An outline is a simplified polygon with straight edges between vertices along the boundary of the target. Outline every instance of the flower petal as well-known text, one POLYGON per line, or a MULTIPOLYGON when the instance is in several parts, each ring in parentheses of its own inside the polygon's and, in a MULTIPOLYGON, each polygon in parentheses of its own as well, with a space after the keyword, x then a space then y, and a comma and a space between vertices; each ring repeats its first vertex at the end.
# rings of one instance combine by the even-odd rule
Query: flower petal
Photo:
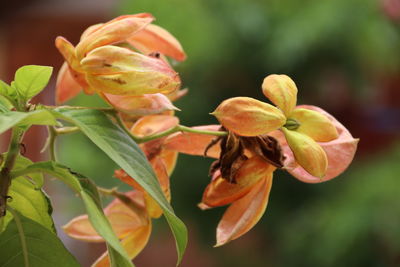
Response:
POLYGON ((339 137, 337 130, 331 121, 324 115, 316 111, 308 109, 301 108, 297 108, 290 114, 289 118, 294 119, 301 124, 295 131, 306 135, 318 142, 326 142, 331 141, 339 137))
MULTIPOLYGON (((115 198, 104 210, 104 211, 113 229, 118 237, 121 238, 125 237, 129 232, 138 228, 144 225, 147 219, 141 217, 119 200, 115 198)), ((104 242, 103 238, 97 234, 96 230, 94 229, 89 220, 87 215, 82 215, 73 219, 63 227, 63 230, 70 236, 76 239, 92 242, 104 242)), ((143 195, 140 191, 134 191, 126 194, 127 196, 140 207, 144 210, 143 195)))
POLYGON ((167 96, 158 93, 156 94, 147 94, 139 96, 124 96, 108 94, 102 94, 107 102, 118 110, 118 111, 137 116, 139 117, 163 112, 167 110, 180 110, 174 106, 167 96))
POLYGON ((179 123, 179 119, 178 118, 174 116, 164 115, 150 115, 143 117, 136 122, 131 129, 132 134, 136 135, 140 137, 144 137, 150 135, 165 131, 175 127, 180 124, 179 123))
POLYGON ((66 39, 64 37, 58 36, 55 41, 55 45, 56 47, 63 56, 65 60, 69 65, 72 69, 78 70, 79 68, 79 62, 76 57, 75 53, 75 49, 73 45, 66 39))
MULTIPOLYGON (((151 224, 149 224, 129 233, 129 235, 124 238, 121 242, 122 245, 125 249, 129 257, 133 259, 141 252, 146 245, 149 239, 151 232, 151 224)), ((107 251, 91 266, 94 267, 110 267, 110 261, 107 251)))
POLYGON ((260 179, 264 178, 273 172, 276 169, 272 165, 263 160, 261 157, 255 156, 246 161, 237 172, 236 176, 236 183, 231 183, 219 176, 218 178, 212 180, 210 184, 206 188, 202 199, 202 203, 209 207, 215 207, 229 204, 239 199, 249 192, 252 188, 260 179))
POLYGON ((127 41, 140 51, 145 54, 149 54, 153 52, 159 52, 164 55, 174 58, 175 60, 182 61, 186 59, 186 55, 181 45, 177 39, 164 29, 154 24, 150 24, 145 28, 132 36, 127 41))
POLYGON ((235 97, 223 101, 212 114, 216 117, 223 126, 229 130, 239 135, 246 136, 255 136, 265 134, 279 128, 285 124, 286 118, 280 110, 269 104, 247 97, 235 97))
POLYGON ((266 97, 272 101, 275 105, 281 109, 286 116, 290 115, 296 104, 297 100, 297 88, 294 82, 291 78, 286 75, 278 75, 274 74, 266 77, 263 82, 262 87, 263 92, 266 97))
POLYGON ((80 63, 82 68, 86 73, 86 79, 91 86, 98 91, 111 94, 122 95, 137 95, 159 93, 171 93, 180 87, 180 80, 179 76, 167 63, 160 59, 155 57, 147 56, 134 52, 128 49, 114 46, 104 46, 95 49, 88 54, 80 63))
MULTIPOLYGON (((203 156, 206 148, 215 138, 215 136, 185 132, 180 132, 171 135, 167 137, 163 145, 164 148, 171 150, 175 150, 179 152, 192 155, 196 155, 203 156)), ((215 158, 218 158, 220 153, 220 148, 219 144, 214 144, 207 152, 207 156, 215 158)), ((192 127, 193 129, 213 131, 218 131, 221 126, 219 125, 207 125, 201 126, 192 127)))
POLYGON ((293 153, 297 163, 305 169, 309 173, 314 176, 322 178, 325 176, 327 169, 328 165, 328 161, 327 156, 325 152, 320 145, 311 138, 301 133, 283 128, 282 129, 286 138, 288 144, 293 153))
POLYGON ((178 152, 176 151, 163 148, 161 151, 160 156, 160 157, 163 161, 165 167, 167 171, 168 176, 170 176, 172 173, 175 167, 177 160, 178 156, 178 152))
POLYGON ((330 180, 336 177, 346 170, 352 161, 354 157, 357 147, 358 139, 353 138, 349 131, 331 115, 325 111, 317 107, 313 106, 304 105, 299 107, 317 111, 318 112, 325 115, 335 126, 339 134, 338 138, 329 142, 319 143, 320 145, 326 153, 328 160, 328 168, 326 174, 322 179, 311 175, 295 162, 294 156, 290 149, 285 150, 285 145, 281 143, 285 153, 286 158, 285 163, 285 168, 296 178, 304 182, 311 183, 318 183, 330 180))
POLYGON ((265 178, 259 181, 248 194, 236 201, 226 210, 217 228, 217 242, 215 246, 221 246, 232 240, 236 239, 250 230, 260 219, 265 211, 267 205, 272 183, 272 173, 268 173, 265 178))
POLYGON ((137 32, 141 30, 153 21, 154 17, 146 17, 142 18, 134 15, 130 15, 126 16, 122 16, 108 22, 102 25, 98 28, 85 36, 85 37, 76 47, 76 54, 78 59, 81 60, 87 53, 96 48, 106 45, 117 43, 125 40, 130 37, 137 32))
POLYGON ((73 77, 69 69, 67 62, 64 62, 58 73, 56 85, 56 102, 57 104, 61 104, 65 102, 74 97, 82 91, 82 87, 81 86, 73 77))

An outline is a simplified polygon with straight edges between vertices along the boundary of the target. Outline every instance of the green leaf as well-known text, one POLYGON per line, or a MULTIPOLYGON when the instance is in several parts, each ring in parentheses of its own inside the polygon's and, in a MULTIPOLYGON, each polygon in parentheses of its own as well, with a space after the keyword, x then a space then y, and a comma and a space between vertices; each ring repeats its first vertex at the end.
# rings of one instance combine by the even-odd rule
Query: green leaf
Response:
POLYGON ((55 162, 48 161, 46 162, 41 162, 35 163, 20 171, 13 173, 13 175, 24 175, 29 173, 44 172, 58 178, 68 185, 82 197, 84 203, 91 223, 95 229, 106 241, 113 249, 109 251, 111 259, 116 259, 112 266, 118 267, 121 266, 132 267, 133 265, 129 257, 120 243, 109 222, 103 212, 98 192, 96 187, 91 180, 77 173, 73 172, 68 168, 55 162))
POLYGON ((69 267, 76 267, 80 266, 76 260, 64 246, 58 237, 49 230, 36 222, 22 215, 16 211, 12 211, 13 219, 8 225, 5 231, 0 234, 0 253, 1 251, 0 264, 1 267, 41 267, 46 266, 69 267))
POLYGON ((11 112, 0 113, 0 134, 9 129, 15 126, 43 125, 54 125, 57 123, 55 118, 52 113, 46 110, 37 110, 35 111, 27 112, 9 111, 11 112))
POLYGON ((40 224, 55 233, 56 232, 53 221, 51 216, 52 208, 49 200, 45 194, 39 189, 35 189, 35 187, 30 181, 23 177, 18 177, 13 179, 10 187, 8 195, 11 197, 12 201, 8 202, 8 206, 9 206, 16 210, 26 217, 40 224))
POLYGON ((16 71, 14 80, 16 89, 17 89, 21 97, 27 100, 33 97, 42 91, 48 83, 52 73, 53 68, 48 66, 28 65, 20 68, 16 71))
POLYGON ((7 111, 11 109, 16 102, 17 94, 15 90, 16 89, 14 89, 6 83, 4 81, 0 80, 0 103, 1 107, 0 108, 0 112, 3 112, 3 106, 7 107, 6 108, 5 110, 7 111))
POLYGON ((60 118, 64 119, 74 124, 114 161, 126 171, 131 177, 135 177, 135 181, 139 183, 158 203, 163 210, 165 217, 168 222, 175 237, 178 255, 178 265, 181 260, 187 244, 187 229, 181 220, 175 215, 173 210, 164 195, 160 187, 157 179, 152 169, 145 156, 138 146, 120 127, 115 125, 104 113, 98 110, 88 109, 74 110, 60 108, 56 110, 60 115, 60 118))
MULTIPOLYGON (((8 195, 11 196, 11 201, 7 204, 17 210, 25 216, 40 223, 49 229, 55 231, 53 222, 51 216, 52 208, 49 200, 45 193, 40 190, 44 182, 44 176, 40 173, 33 173, 28 175, 17 177, 13 176, 13 173, 24 169, 29 165, 33 164, 31 160, 21 155, 18 155, 15 162, 11 176, 15 178, 11 182, 8 195)), ((0 232, 2 232, 12 217, 8 212, 0 224, 0 232)), ((7 153, 2 154, 3 158, 6 158, 7 153)), ((1 167, 4 165, 4 161, 0 166, 1 167)))

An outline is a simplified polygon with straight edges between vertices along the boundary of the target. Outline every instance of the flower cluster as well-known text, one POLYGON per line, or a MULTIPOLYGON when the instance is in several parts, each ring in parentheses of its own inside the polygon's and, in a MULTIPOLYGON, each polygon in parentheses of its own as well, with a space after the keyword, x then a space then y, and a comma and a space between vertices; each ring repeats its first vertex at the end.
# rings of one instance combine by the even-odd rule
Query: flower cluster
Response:
MULTIPOLYGON (((61 36, 56 39, 56 45, 66 60, 58 75, 56 98, 58 103, 65 102, 83 90, 88 94, 97 93, 118 111, 124 124, 130 127, 131 135, 142 141, 140 147, 150 163, 167 200, 171 200, 170 177, 176 164, 178 153, 209 156, 216 159, 210 169, 211 181, 205 190, 199 208, 204 209, 229 205, 217 228, 217 247, 243 235, 257 223, 266 210, 273 179, 273 174, 276 169, 286 170, 299 180, 310 183, 318 183, 334 178, 344 171, 352 161, 358 142, 341 123, 329 114, 318 107, 305 105, 297 106, 297 86, 287 75, 268 75, 262 85, 262 92, 274 105, 247 97, 235 97, 223 101, 212 114, 218 119, 221 125, 208 125, 189 128, 179 124, 179 120, 174 114, 175 106, 170 102, 185 94, 186 90, 179 90, 181 82, 178 74, 172 69, 165 56, 181 61, 186 57, 179 42, 167 31, 151 23, 154 18, 149 14, 144 13, 119 17, 106 23, 89 27, 82 35, 80 41, 75 47, 61 36)), ((117 170, 114 176, 133 188, 129 193, 110 192, 116 199, 105 208, 105 213, 131 259, 135 257, 147 243, 151 232, 151 219, 162 216, 162 210, 157 203, 135 180, 122 170, 117 170)), ((84 215, 74 219, 63 228, 73 238, 94 242, 103 241, 90 224, 88 217, 84 215)), ((106 253, 95 262, 96 267, 109 265, 109 259, 106 253)))

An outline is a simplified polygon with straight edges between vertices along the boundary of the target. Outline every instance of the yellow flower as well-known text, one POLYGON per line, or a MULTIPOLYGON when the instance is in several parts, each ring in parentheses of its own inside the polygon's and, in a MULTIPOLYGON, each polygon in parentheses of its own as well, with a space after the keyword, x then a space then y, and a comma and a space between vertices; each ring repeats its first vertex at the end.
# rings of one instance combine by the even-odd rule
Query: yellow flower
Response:
POLYGON ((339 137, 338 133, 335 126, 332 123, 323 113, 313 110, 296 107, 297 97, 297 88, 292 79, 285 75, 270 75, 265 78, 262 87, 264 95, 271 100, 276 107, 248 97, 239 97, 228 99, 221 103, 213 113, 224 127, 238 135, 243 136, 255 136, 267 134, 279 129, 283 132, 290 148, 298 164, 304 168, 307 172, 314 176, 323 178, 328 168, 328 160, 325 152, 317 142, 329 142, 339 137))

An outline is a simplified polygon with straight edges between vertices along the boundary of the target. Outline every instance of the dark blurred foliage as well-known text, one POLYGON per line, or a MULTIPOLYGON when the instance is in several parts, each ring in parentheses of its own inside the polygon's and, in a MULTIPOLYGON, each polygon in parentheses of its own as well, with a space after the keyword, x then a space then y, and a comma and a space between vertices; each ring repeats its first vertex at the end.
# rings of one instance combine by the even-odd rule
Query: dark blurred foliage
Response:
MULTIPOLYGON (((167 29, 179 39, 188 55, 187 61, 176 65, 186 87, 190 90, 188 95, 175 104, 183 111, 177 113, 184 125, 196 125, 216 123, 215 119, 209 115, 222 100, 235 96, 251 96, 266 101, 260 89, 263 78, 270 73, 286 73, 294 79, 299 89, 299 104, 314 104, 322 107, 335 116, 349 128, 355 137, 361 137, 360 150, 349 170, 336 179, 327 183, 313 185, 301 183, 281 171, 276 172, 267 212, 257 226, 246 235, 221 248, 213 249, 215 229, 225 208, 201 212, 196 206, 209 179, 207 175, 210 159, 181 155, 172 178, 172 203, 177 213, 189 226, 190 238, 188 252, 181 266, 400 266, 400 190, 399 167, 400 149, 399 139, 400 125, 400 30, 400 8, 397 0, 335 0, 328 1, 308 0, 300 1, 278 0, 263 1, 259 0, 190 0, 124 0, 116 14, 151 12, 157 19, 156 23, 167 29)), ((72 165, 77 170, 95 179, 102 185, 120 185, 112 176, 115 166, 81 135, 65 136, 60 148, 62 161, 72 165)), ((138 266, 174 266, 174 246, 165 223, 157 223, 149 245, 135 261, 138 266)), ((98 106, 100 102, 93 102, 92 97, 81 96, 71 104, 98 106)))

